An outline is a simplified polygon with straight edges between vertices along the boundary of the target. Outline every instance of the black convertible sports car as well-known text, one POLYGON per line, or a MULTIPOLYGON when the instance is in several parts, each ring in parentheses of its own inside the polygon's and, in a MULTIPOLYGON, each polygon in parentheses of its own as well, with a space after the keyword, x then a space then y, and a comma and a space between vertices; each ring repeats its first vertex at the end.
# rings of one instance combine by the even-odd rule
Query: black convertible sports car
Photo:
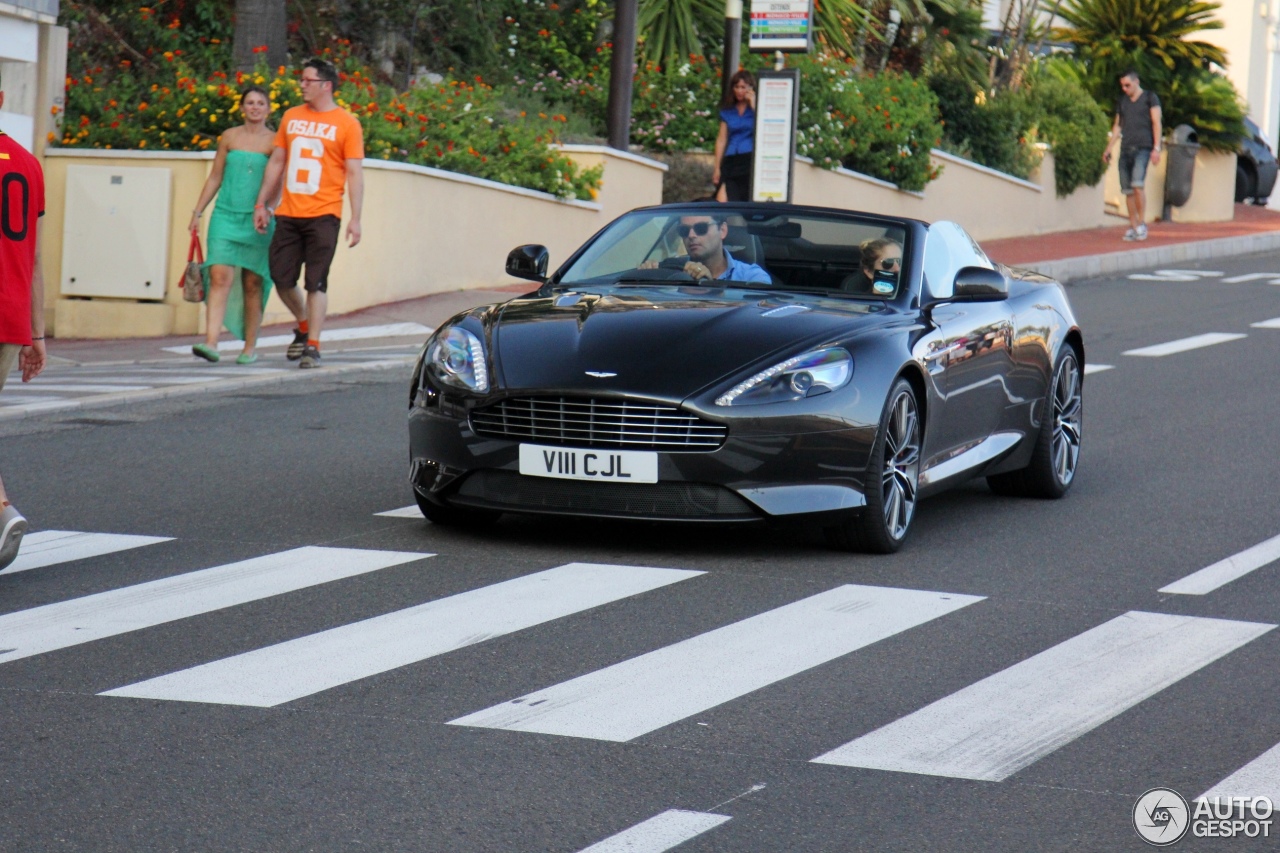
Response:
POLYGON ((1083 339, 1063 288, 1051 278, 994 264, 964 229, 949 221, 933 223, 823 208, 773 204, 685 204, 636 209, 606 226, 548 278, 546 249, 523 245, 508 256, 507 273, 540 283, 534 292, 458 315, 433 332, 418 360, 410 394, 411 481, 424 516, 438 523, 480 523, 506 512, 642 519, 736 522, 799 517, 817 520, 837 547, 887 553, 902 545, 921 497, 980 475, 999 493, 1056 498, 1066 494, 1077 471, 1082 427, 1083 339))

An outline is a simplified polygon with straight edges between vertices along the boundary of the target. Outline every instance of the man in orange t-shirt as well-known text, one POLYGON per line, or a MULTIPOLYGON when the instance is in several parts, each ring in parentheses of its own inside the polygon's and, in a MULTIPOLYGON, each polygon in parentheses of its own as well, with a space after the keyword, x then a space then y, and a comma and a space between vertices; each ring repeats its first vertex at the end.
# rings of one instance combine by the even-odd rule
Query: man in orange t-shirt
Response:
POLYGON ((269 256, 270 273, 281 298, 299 323, 287 352, 288 360, 300 360, 301 369, 320 366, 319 339, 327 307, 328 273, 339 238, 345 184, 351 191, 351 218, 346 231, 351 248, 360 242, 363 187, 362 161, 364 156, 362 126, 351 113, 337 105, 333 95, 338 80, 336 68, 325 60, 313 59, 304 64, 300 79, 305 104, 286 111, 276 136, 274 151, 267 166, 254 213, 255 228, 265 234, 271 213, 266 204, 280 193, 280 182, 284 179, 269 256), (305 301, 297 289, 298 278, 305 264, 305 301))

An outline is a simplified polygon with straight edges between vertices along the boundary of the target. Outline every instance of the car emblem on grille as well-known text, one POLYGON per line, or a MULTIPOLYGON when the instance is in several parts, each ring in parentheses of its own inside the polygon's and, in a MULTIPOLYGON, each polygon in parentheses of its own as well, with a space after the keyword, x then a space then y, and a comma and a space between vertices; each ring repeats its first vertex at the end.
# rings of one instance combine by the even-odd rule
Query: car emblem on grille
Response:
POLYGON ((586 374, 595 378, 609 378, 616 377, 618 374, 614 372, 598 371, 586 371, 586 374))

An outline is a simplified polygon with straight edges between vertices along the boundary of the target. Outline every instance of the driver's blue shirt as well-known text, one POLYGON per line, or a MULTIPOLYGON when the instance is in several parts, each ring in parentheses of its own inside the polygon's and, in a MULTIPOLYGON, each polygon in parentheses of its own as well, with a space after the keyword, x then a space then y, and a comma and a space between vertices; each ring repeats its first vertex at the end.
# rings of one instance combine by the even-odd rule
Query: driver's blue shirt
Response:
POLYGON ((724 252, 727 266, 724 273, 717 277, 717 280, 729 280, 757 283, 772 284, 772 279, 769 273, 759 266, 734 259, 726 248, 724 252))

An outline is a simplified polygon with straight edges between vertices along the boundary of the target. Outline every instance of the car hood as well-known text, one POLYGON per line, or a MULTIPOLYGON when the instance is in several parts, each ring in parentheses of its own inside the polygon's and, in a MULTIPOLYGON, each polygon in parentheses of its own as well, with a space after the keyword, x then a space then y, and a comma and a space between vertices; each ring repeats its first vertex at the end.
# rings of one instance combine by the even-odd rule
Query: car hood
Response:
POLYGON ((490 319, 493 344, 503 389, 592 390, 680 400, 772 354, 785 358, 802 347, 845 338, 865 328, 884 324, 895 312, 884 304, 790 293, 684 287, 618 287, 521 298, 504 304, 490 319))

